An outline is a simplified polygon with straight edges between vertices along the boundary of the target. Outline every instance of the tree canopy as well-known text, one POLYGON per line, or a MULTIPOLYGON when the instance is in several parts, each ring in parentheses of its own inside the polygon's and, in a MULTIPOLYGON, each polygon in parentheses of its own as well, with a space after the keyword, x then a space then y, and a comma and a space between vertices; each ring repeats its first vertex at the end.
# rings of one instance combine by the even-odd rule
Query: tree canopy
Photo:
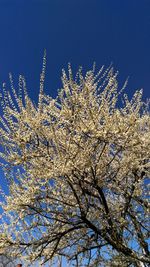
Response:
POLYGON ((102 67, 96 75, 94 67, 83 76, 81 67, 74 78, 69 65, 68 74, 63 70, 62 79, 62 88, 55 99, 44 93, 43 88, 45 69, 45 58, 41 75, 39 99, 37 106, 29 97, 26 88, 24 77, 19 76, 19 89, 17 93, 13 85, 12 77, 10 76, 12 90, 13 94, 4 87, 1 93, 1 104, 3 111, 0 119, 1 123, 0 129, 1 163, 6 175, 9 186, 9 194, 3 193, 3 200, 1 204, 3 209, 0 228, 0 249, 4 251, 10 249, 12 256, 27 257, 31 262, 38 259, 44 263, 50 261, 51 265, 64 256, 67 261, 76 266, 125 266, 148 266, 150 262, 148 243, 148 185, 147 180, 150 174, 150 127, 149 102, 142 102, 142 90, 136 91, 131 100, 122 92, 124 88, 118 90, 117 74, 111 66, 106 70, 102 67))

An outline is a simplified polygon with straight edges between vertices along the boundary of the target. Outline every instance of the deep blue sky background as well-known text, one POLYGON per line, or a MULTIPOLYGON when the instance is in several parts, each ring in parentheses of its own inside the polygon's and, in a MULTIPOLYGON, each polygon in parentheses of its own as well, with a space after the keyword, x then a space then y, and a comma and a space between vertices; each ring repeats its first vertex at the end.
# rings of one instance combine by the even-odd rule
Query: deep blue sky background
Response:
POLYGON ((127 94, 132 94, 135 89, 144 88, 144 93, 145 97, 150 96, 149 89, 150 91, 150 0, 0 0, 0 87, 5 80, 9 85, 8 78, 8 74, 11 70, 17 85, 17 78, 20 73, 25 75, 30 96, 33 98, 38 95, 39 85, 39 76, 41 69, 44 47, 47 51, 46 93, 56 95, 57 89, 61 87, 61 68, 67 68, 68 62, 71 62, 73 69, 76 70, 80 64, 86 70, 92 67, 93 61, 96 61, 98 69, 103 63, 107 67, 112 61, 114 66, 120 73, 119 79, 122 83, 129 75, 130 77, 127 90, 127 94))

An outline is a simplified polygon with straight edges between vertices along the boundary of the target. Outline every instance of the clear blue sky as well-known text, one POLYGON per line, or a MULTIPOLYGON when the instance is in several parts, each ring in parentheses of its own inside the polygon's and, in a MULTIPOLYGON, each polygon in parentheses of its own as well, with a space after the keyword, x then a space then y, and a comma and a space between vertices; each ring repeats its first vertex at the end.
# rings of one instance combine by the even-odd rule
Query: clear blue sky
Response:
POLYGON ((67 68, 67 63, 71 62, 73 69, 76 70, 80 64, 87 70, 92 67, 93 61, 96 61, 98 67, 104 64, 108 66, 112 61, 116 69, 120 71, 120 81, 123 82, 129 75, 130 78, 127 90, 128 94, 132 94, 135 88, 144 88, 144 96, 149 97, 150 83, 150 0, 0 0, 0 87, 4 81, 8 82, 8 74, 11 70, 15 79, 20 73, 26 75, 28 89, 32 98, 38 94, 39 84, 39 76, 44 48, 47 50, 47 65, 46 88, 46 93, 56 96, 56 91, 61 85, 60 77, 62 67, 67 68))

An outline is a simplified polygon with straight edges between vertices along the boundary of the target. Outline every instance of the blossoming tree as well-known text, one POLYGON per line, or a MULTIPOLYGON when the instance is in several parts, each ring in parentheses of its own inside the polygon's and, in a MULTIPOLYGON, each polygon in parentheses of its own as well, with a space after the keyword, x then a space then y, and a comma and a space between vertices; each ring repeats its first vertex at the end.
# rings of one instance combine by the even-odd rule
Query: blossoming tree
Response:
POLYGON ((10 77, 13 95, 4 88, 1 92, 1 104, 3 111, 0 128, 1 164, 5 171, 9 187, 9 194, 3 193, 1 224, 0 229, 0 249, 4 251, 9 249, 13 257, 27 257, 30 262, 40 259, 43 263, 50 262, 51 266, 61 257, 65 257, 69 264, 77 266, 148 266, 150 262, 148 246, 148 194, 147 182, 150 172, 150 120, 148 103, 141 102, 142 92, 137 90, 130 101, 126 95, 122 95, 122 104, 117 102, 122 91, 118 91, 117 74, 111 67, 104 71, 102 67, 96 76, 94 70, 88 71, 84 77, 80 68, 74 79, 69 65, 68 77, 64 71, 62 77, 63 88, 58 92, 58 96, 54 99, 44 94, 43 89, 45 66, 45 57, 40 86, 39 101, 37 106, 32 102, 27 93, 24 78, 20 75, 18 94, 14 88, 11 76, 10 77))

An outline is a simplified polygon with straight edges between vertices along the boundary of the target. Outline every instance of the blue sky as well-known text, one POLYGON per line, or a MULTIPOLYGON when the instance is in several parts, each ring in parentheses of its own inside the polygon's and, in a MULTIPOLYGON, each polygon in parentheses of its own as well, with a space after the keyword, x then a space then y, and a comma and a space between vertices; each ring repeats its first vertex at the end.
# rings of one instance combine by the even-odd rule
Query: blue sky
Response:
MULTIPOLYGON (((120 86, 129 75, 129 82, 126 90, 130 97, 133 93, 135 89, 144 88, 144 98, 150 97, 150 0, 0 0, 0 88, 5 81, 9 85, 8 73, 12 72, 16 86, 19 74, 25 75, 29 94, 33 100, 37 99, 39 88, 39 78, 42 65, 42 60, 44 49, 47 49, 47 65, 45 89, 46 93, 56 97, 57 89, 61 87, 61 72, 62 68, 67 69, 68 62, 70 62, 75 72, 81 64, 85 71, 91 69, 94 61, 99 69, 104 63, 107 67, 112 62, 116 70, 119 70, 119 74, 120 86)), ((0 170, 1 180, 2 174, 0 170)))
POLYGON ((128 95, 132 94, 135 89, 144 88, 144 96, 149 97, 150 73, 150 0, 55 0, 0 0, 0 87, 5 80, 8 84, 8 72, 12 72, 17 86, 17 78, 19 74, 24 74, 26 78, 29 93, 33 99, 38 94, 39 86, 39 76, 44 48, 47 50, 47 62, 46 85, 45 90, 47 94, 56 95, 57 89, 61 87, 61 82, 60 78, 62 68, 67 68, 68 62, 71 62, 73 69, 76 70, 80 64, 86 70, 90 69, 95 60, 97 64, 97 68, 104 64, 107 66, 112 62, 120 74, 119 78, 122 83, 128 76, 130 77, 127 89, 128 95))

